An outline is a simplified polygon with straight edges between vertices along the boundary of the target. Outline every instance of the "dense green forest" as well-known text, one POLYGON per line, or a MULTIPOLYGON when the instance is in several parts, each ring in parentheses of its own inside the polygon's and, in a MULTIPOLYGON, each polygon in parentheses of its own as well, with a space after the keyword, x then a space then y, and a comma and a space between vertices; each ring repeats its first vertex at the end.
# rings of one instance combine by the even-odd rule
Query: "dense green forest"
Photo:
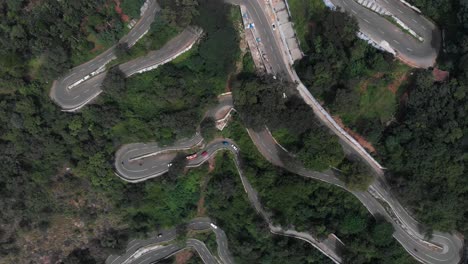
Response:
POLYGON ((332 263, 329 259, 306 242, 296 239, 273 235, 270 233, 266 224, 255 211, 248 200, 247 195, 244 191, 240 178, 234 164, 233 157, 226 153, 216 159, 216 168, 211 176, 207 187, 206 200, 206 206, 209 214, 226 233, 229 241, 229 248, 236 263, 285 263, 285 261, 289 263, 332 263))
POLYGON ((468 47, 465 42, 468 38, 467 1, 438 1, 416 0, 411 1, 439 26, 445 36, 436 66, 451 73, 449 79, 441 83, 434 80, 430 70, 412 70, 404 82, 395 82, 395 77, 405 75, 406 68, 391 60, 388 54, 383 54, 358 39, 355 34, 357 27, 356 22, 350 16, 326 10, 319 1, 290 0, 291 8, 302 47, 306 50, 307 56, 296 64, 296 69, 301 78, 313 94, 318 97, 331 112, 340 116, 345 124, 363 136, 373 144, 376 149, 376 156, 388 170, 387 176, 398 195, 419 220, 437 230, 459 230, 466 235, 468 231, 468 175, 467 171, 468 127, 467 111, 468 73, 468 47))
MULTIPOLYGON (((79 113, 69 114, 60 111, 48 97, 48 90, 53 80, 75 64, 97 55, 87 39, 89 34, 99 34, 101 27, 87 26, 87 17, 98 14, 103 24, 115 26, 120 23, 121 27, 101 28, 111 36, 110 45, 114 44, 126 30, 115 11, 114 1, 88 2, 43 1, 38 6, 32 1, 0 1, 0 40, 2 44, 0 64, 0 157, 1 224, 0 235, 0 257, 10 263, 19 260, 36 259, 45 255, 58 261, 72 251, 71 256, 81 256, 101 262, 111 253, 126 245, 126 238, 144 230, 145 222, 141 222, 141 228, 132 221, 139 221, 135 215, 141 208, 149 205, 132 204, 145 187, 125 184, 114 175, 112 165, 115 150, 123 143, 132 141, 153 140, 169 141, 187 134, 193 134, 194 128, 201 120, 202 107, 208 107, 215 94, 224 90, 228 74, 233 68, 238 56, 238 37, 233 23, 235 9, 214 0, 186 1, 174 5, 171 1, 161 2, 164 16, 155 23, 171 25, 176 30, 192 23, 204 27, 206 34, 200 44, 187 56, 147 74, 128 79, 101 95, 95 104, 87 106, 79 113), (223 53, 222 65, 208 52, 223 53), (157 96, 165 91, 173 92, 170 98, 157 96), (199 14, 216 13, 207 20, 199 14), (140 89, 138 82, 144 83, 145 88, 154 87, 158 89, 140 89), (118 97, 114 89, 126 89, 118 97), (182 100, 186 95, 194 101, 188 102, 182 100), (152 110, 158 110, 159 116, 151 115, 152 110), (50 242, 59 240, 60 248, 50 242), (171 123, 172 116, 181 116, 171 123), (218 27, 207 26, 214 21, 218 27), (65 23, 55 23, 66 17, 65 23), (89 249, 74 251, 75 247, 89 249), (168 104, 167 99, 178 105, 168 104), (25 35, 18 36, 16 30, 25 35)), ((158 227, 153 223, 147 223, 152 230, 158 227)), ((154 203, 152 199, 142 200, 154 203)), ((136 1, 131 6, 142 2, 136 1)))
MULTIPOLYGON (((338 168, 343 171, 343 179, 350 188, 354 189, 365 190, 373 180, 372 176, 368 171, 358 160, 354 162, 345 156, 341 146, 338 142, 338 138, 334 135, 316 119, 312 110, 294 90, 294 84, 280 83, 271 78, 258 78, 246 73, 241 73, 233 84, 233 92, 235 108, 239 112, 244 124, 249 128, 256 130, 262 130, 267 126, 275 138, 291 155, 296 157, 305 167, 313 170, 322 171, 332 168, 338 168)), ((283 163, 289 163, 286 156, 282 155, 283 163)))
POLYGON ((413 1, 426 16, 433 19, 445 35, 437 66, 450 72, 450 78, 443 83, 434 82, 432 75, 429 71, 419 71, 408 86, 408 101, 401 105, 398 114, 398 121, 387 128, 380 143, 380 149, 384 163, 390 168, 390 177, 394 185, 406 202, 410 204, 420 220, 431 225, 434 229, 449 230, 458 230, 468 235, 468 161, 467 157, 468 143, 468 119, 466 115, 468 108, 468 47, 466 43, 468 36, 468 22, 467 11, 468 5, 466 1, 413 1))
MULTIPOLYGON (((299 231, 309 232, 318 238, 326 238, 330 233, 334 233, 345 243, 346 247, 344 254, 347 263, 414 263, 414 261, 392 237, 393 227, 382 219, 374 219, 356 198, 348 192, 331 185, 295 175, 273 166, 261 156, 239 120, 235 120, 222 132, 225 136, 235 140, 241 149, 242 168, 255 189, 259 192, 260 199, 269 212, 273 213, 273 220, 285 227, 293 227, 299 231)), ((224 184, 216 188, 219 192, 229 196, 231 188, 224 184)), ((238 232, 242 233, 243 225, 237 227, 238 232)), ((230 224, 222 221, 223 226, 230 224)), ((242 219, 245 217, 241 216, 235 219, 242 219)))
POLYGON ((302 34, 303 40, 302 44, 303 48, 308 50, 305 57, 297 63, 296 69, 301 79, 311 93, 324 103, 333 115, 338 115, 346 125, 363 136, 372 143, 377 143, 387 123, 393 121, 397 106, 396 90, 389 89, 406 71, 407 67, 393 61, 389 54, 384 54, 358 38, 356 34, 358 28, 356 20, 352 17, 339 12, 333 12, 325 8, 321 0, 307 1, 291 1, 298 14, 308 17, 309 27, 301 30, 308 30, 302 34), (303 9, 310 10, 306 13, 303 9))

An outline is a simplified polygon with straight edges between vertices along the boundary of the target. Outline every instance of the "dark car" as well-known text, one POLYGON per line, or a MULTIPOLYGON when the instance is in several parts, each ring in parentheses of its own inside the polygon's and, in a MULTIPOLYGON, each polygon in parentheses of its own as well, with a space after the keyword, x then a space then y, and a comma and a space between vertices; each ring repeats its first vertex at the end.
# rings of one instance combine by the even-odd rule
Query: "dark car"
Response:
POLYGON ((228 146, 229 144, 230 143, 226 141, 222 141, 223 145, 228 146))
POLYGON ((204 157, 208 156, 208 152, 206 151, 204 151, 200 154, 204 157))

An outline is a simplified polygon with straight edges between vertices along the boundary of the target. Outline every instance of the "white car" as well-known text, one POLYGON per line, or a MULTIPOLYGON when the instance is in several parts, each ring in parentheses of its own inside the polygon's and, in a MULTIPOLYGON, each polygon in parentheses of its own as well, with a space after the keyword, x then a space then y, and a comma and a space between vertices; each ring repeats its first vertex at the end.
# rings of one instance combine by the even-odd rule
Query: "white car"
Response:
POLYGON ((274 24, 272 24, 272 27, 273 31, 276 30, 276 25, 274 24))
POLYGON ((236 151, 238 151, 238 147, 233 144, 231 144, 231 147, 236 151))
POLYGON ((210 225, 212 228, 217 229, 217 226, 215 224, 211 223, 210 224, 210 225))
POLYGON ((174 164, 172 163, 168 163, 167 166, 170 167, 174 164))

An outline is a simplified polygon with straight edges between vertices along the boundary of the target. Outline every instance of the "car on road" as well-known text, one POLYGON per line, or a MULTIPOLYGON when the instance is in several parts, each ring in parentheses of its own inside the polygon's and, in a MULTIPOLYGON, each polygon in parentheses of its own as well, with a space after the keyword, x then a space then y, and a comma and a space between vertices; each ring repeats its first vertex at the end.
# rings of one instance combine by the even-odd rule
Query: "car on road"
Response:
POLYGON ((231 147, 236 151, 238 151, 238 147, 233 144, 231 144, 231 147))
POLYGON ((228 146, 229 144, 230 143, 226 141, 222 141, 223 145, 228 146))
POLYGON ((253 29, 255 27, 254 23, 249 23, 246 28, 249 29, 253 29))
POLYGON ((208 152, 206 151, 204 151, 200 154, 204 157, 208 156, 208 152))
POLYGON ((217 229, 217 226, 215 224, 211 223, 210 224, 210 225, 212 228, 217 229))
POLYGON ((158 234, 157 235, 158 239, 159 238, 163 236, 163 235, 164 234, 160 233, 158 234))
POLYGON ((276 25, 274 24, 272 24, 272 29, 275 30, 276 30, 276 25))
POLYGON ((186 157, 187 160, 192 160, 196 158, 197 158, 198 154, 196 153, 192 154, 191 154, 187 156, 186 157))
POLYGON ((174 164, 172 163, 168 163, 167 166, 170 167, 174 164))

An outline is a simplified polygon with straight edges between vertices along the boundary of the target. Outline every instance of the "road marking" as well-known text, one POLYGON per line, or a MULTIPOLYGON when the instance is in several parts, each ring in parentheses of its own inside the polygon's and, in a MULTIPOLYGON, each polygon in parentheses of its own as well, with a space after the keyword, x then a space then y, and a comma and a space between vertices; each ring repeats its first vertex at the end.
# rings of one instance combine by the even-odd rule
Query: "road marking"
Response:
POLYGON ((425 30, 427 29, 423 26, 420 26, 425 30))
POLYGON ((364 21, 370 24, 370 23, 367 19, 363 19, 364 21))
POLYGON ((408 48, 405 48, 409 51, 412 52, 412 49, 408 48))
POLYGON ((64 81, 71 77, 75 75, 77 73, 73 73, 71 74, 64 79, 64 81))
POLYGON ((394 40, 392 41, 398 44, 400 44, 398 41, 394 40))
POLYGON ((356 14, 358 13, 354 10, 351 11, 355 14, 356 14))
POLYGON ((397 8, 397 10, 401 13, 403 13, 403 11, 397 8))
POLYGON ((120 256, 116 258, 109 264, 112 264, 117 260, 121 257, 120 256))

